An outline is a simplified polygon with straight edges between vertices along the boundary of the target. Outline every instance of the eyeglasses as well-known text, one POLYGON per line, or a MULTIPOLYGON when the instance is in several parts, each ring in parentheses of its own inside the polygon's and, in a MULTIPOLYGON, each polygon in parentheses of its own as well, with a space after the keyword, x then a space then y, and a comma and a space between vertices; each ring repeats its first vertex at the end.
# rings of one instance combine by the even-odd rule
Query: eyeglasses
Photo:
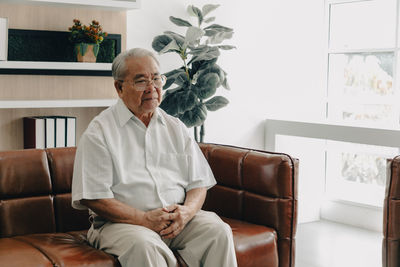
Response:
POLYGON ((151 80, 143 78, 138 79, 133 81, 131 80, 118 80, 121 82, 125 82, 129 83, 133 86, 135 90, 140 91, 145 91, 151 83, 157 88, 162 88, 165 84, 167 79, 166 76, 162 75, 155 75, 151 80))

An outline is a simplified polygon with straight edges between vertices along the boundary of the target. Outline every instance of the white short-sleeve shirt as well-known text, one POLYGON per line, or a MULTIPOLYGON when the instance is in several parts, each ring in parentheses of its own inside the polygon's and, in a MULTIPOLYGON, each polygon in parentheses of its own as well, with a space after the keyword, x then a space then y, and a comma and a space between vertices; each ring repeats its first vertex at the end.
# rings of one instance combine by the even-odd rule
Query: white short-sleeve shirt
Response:
POLYGON ((120 98, 115 105, 105 110, 92 120, 87 129, 81 137, 76 153, 72 185, 72 207, 79 209, 87 209, 79 203, 81 199, 97 199, 114 198, 135 208, 146 211, 174 204, 183 203, 187 191, 200 187, 212 187, 216 182, 208 164, 196 142, 191 138, 185 125, 178 119, 167 114, 161 109, 157 108, 147 128, 127 107, 120 98))

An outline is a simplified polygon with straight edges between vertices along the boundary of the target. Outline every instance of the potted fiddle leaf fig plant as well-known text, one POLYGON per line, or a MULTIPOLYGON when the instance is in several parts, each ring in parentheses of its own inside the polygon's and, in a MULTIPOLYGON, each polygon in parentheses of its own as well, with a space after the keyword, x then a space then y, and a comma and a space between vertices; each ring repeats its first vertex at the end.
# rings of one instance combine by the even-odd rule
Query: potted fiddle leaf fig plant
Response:
POLYGON ((215 16, 208 15, 213 11, 220 5, 206 4, 201 9, 193 5, 189 5, 187 9, 189 14, 197 19, 197 26, 187 20, 171 16, 169 18, 171 22, 186 29, 184 35, 171 31, 167 31, 153 39, 152 45, 153 49, 161 54, 168 53, 177 53, 183 62, 182 67, 170 71, 165 74, 167 81, 164 88, 166 90, 160 107, 169 114, 178 118, 188 127, 194 127, 194 132, 195 140, 199 141, 198 127, 200 127, 200 142, 203 142, 205 133, 204 126, 208 111, 215 111, 227 105, 229 102, 224 96, 214 96, 220 86, 226 89, 230 90, 227 80, 227 74, 217 63, 221 50, 229 50, 236 47, 230 45, 222 44, 226 39, 230 39, 233 35, 233 29, 217 24, 209 24, 215 20, 215 16))

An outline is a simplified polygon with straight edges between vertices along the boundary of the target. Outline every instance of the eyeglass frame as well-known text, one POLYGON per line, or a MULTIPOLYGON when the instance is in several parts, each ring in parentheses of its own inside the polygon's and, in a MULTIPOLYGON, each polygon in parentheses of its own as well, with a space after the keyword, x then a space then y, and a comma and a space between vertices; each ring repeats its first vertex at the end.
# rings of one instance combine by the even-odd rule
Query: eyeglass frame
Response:
POLYGON ((142 77, 137 79, 136 81, 132 80, 117 80, 122 83, 125 82, 129 83, 136 91, 145 91, 150 84, 150 83, 155 87, 160 89, 166 84, 167 78, 165 75, 154 75, 152 79, 146 79, 142 78, 142 77), (159 87, 156 86, 155 82, 155 78, 157 78, 158 77, 162 79, 162 85, 159 87), (145 81, 147 83, 143 87, 142 89, 138 88, 136 83, 141 81, 145 81))

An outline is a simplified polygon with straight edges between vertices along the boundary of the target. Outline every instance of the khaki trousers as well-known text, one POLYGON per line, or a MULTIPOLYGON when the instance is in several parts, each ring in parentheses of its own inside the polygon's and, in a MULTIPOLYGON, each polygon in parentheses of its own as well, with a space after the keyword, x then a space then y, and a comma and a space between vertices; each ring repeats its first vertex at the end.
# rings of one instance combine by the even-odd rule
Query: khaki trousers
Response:
POLYGON ((161 267, 165 266, 172 267, 176 267, 176 259, 171 250, 177 250, 189 267, 233 267, 237 266, 232 234, 230 226, 225 223, 214 213, 200 210, 195 216, 185 227, 180 234, 173 239, 164 239, 160 237, 158 233, 142 226, 118 223, 107 223, 98 229, 90 228, 88 234, 88 240, 93 246, 106 252, 117 256, 122 267, 161 267))

